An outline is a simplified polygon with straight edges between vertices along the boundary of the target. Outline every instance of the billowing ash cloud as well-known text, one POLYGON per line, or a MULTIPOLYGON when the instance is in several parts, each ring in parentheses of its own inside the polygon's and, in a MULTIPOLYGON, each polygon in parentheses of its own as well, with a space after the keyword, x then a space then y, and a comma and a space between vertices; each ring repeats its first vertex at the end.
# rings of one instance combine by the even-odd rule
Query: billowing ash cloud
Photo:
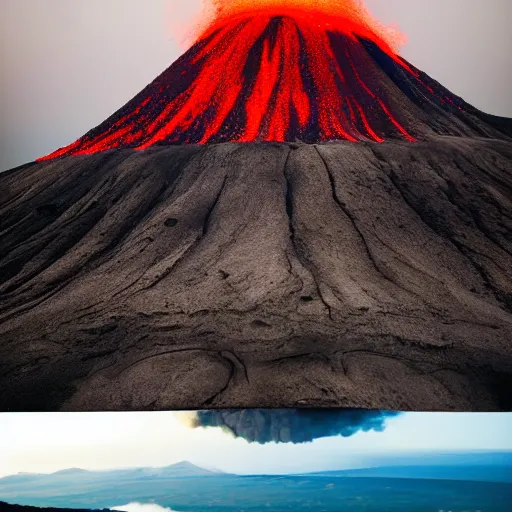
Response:
POLYGON ((303 443, 310 442, 318 438, 338 436, 349 437, 361 431, 365 432, 372 431, 382 432, 385 428, 387 419, 396 416, 401 413, 392 412, 355 409, 245 409, 240 410, 230 409, 228 410, 217 410, 199 411, 188 417, 188 422, 193 428, 204 427, 216 427, 220 428, 236 437, 242 438, 250 442, 256 442, 262 444, 273 442, 280 443, 303 443))

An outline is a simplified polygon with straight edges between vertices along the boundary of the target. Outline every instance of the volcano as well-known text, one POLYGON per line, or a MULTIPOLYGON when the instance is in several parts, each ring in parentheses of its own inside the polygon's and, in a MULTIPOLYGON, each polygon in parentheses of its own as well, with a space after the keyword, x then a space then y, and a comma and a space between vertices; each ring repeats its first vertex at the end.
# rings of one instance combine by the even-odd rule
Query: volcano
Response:
POLYGON ((387 140, 402 140, 413 142, 437 135, 471 136, 503 139, 511 136, 512 130, 509 121, 481 113, 394 53, 388 43, 366 29, 346 20, 316 12, 293 10, 279 16, 271 11, 237 15, 210 29, 189 51, 131 101, 103 123, 72 144, 40 159, 45 160, 63 156, 91 154, 107 150, 124 148, 145 149, 156 145, 270 141, 316 143, 335 140, 383 142, 387 140))
POLYGON ((188 52, 119 111, 71 145, 0 176, 0 238, 0 409, 5 410, 129 410, 275 407, 339 407, 396 410, 512 411, 512 120, 481 113, 399 56, 387 41, 367 25, 326 11, 288 8, 239 11, 214 20, 188 52))

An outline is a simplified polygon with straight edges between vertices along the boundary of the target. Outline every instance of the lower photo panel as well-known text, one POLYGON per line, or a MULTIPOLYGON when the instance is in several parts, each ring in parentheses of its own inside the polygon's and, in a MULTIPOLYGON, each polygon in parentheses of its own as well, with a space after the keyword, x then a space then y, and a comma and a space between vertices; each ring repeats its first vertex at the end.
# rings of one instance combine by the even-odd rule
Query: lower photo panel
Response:
POLYGON ((71 413, 0 413, 0 511, 23 512, 78 510, 104 510, 130 512, 279 512, 283 511, 448 512, 507 512, 512 508, 512 413, 466 413, 400 412, 348 409, 231 409, 169 412, 71 413))

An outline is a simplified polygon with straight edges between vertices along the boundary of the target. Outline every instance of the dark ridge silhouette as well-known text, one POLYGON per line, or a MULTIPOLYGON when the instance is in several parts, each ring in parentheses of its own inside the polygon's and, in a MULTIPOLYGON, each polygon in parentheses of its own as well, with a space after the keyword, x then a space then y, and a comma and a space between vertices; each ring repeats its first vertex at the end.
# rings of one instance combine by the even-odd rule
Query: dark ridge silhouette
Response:
POLYGON ((0 501, 0 512, 116 512, 109 509, 86 509, 66 508, 44 507, 37 507, 11 504, 4 502, 0 501))
POLYGON ((480 113, 370 36, 350 29, 323 30, 299 17, 261 15, 234 19, 202 40, 117 113, 69 147, 39 161, 0 175, 0 410, 129 410, 282 407, 366 408, 379 410, 508 411, 512 409, 512 121, 480 113))

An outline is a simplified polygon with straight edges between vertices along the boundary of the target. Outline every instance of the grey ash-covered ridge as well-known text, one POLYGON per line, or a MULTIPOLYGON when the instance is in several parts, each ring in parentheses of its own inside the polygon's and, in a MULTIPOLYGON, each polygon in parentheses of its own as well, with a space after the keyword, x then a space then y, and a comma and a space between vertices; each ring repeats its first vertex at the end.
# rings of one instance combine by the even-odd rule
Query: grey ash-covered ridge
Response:
POLYGON ((389 142, 382 144, 340 142, 314 145, 279 143, 226 144, 154 147, 142 152, 127 149, 32 164, 0 175, 0 390, 0 410, 56 410, 181 409, 314 406, 412 410, 512 410, 512 145, 506 140, 448 137, 434 137, 421 143, 389 142))

